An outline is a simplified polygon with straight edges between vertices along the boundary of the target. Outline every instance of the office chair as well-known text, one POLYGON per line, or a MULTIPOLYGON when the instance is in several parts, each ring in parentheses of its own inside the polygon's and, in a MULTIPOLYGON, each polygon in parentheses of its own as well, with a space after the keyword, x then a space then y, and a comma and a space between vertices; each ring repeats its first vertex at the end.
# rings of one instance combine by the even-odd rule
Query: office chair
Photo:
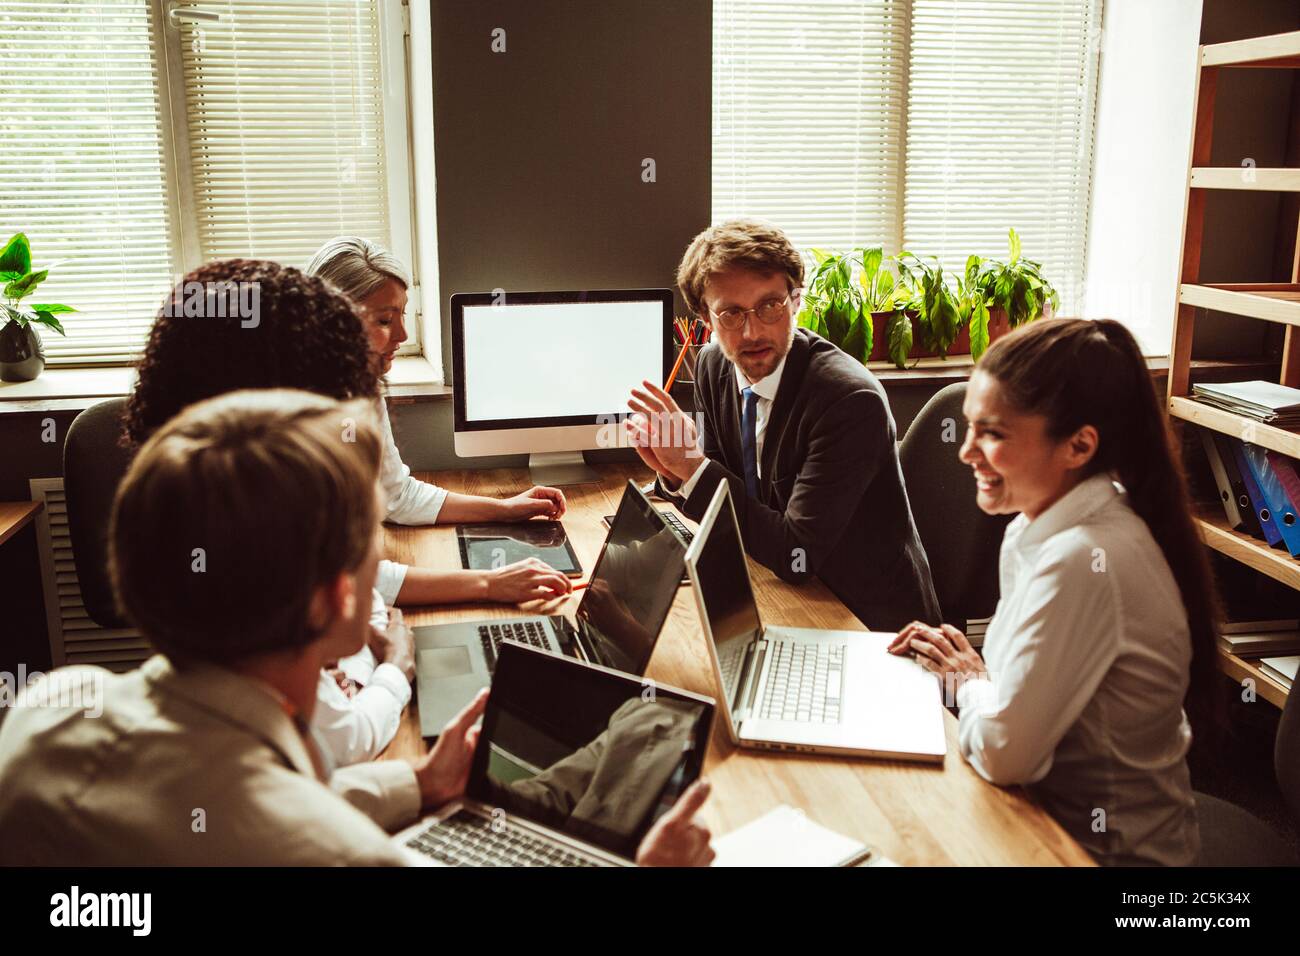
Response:
MULTIPOLYGON (((1199 866, 1298 866, 1300 861, 1274 829, 1240 806, 1197 791, 1195 798, 1202 844, 1199 866)), ((1278 728, 1274 750, 1274 768, 1280 790, 1295 820, 1300 821, 1300 704, 1295 703, 1300 694, 1293 690, 1287 699, 1278 728)))
POLYGON ((83 410, 73 421, 68 431, 64 447, 64 484, 70 537, 83 604, 87 613, 94 622, 105 628, 125 627, 127 623, 117 612, 108 571, 107 548, 109 524, 114 496, 131 460, 131 453, 119 443, 125 399, 112 399, 83 410))
POLYGON ((967 383, 954 383, 932 396, 909 426, 900 446, 899 454, 912 513, 928 560, 944 621, 965 631, 968 619, 991 617, 999 596, 998 562, 1001 542, 1009 517, 985 515, 975 502, 975 487, 970 468, 957 459, 966 428, 962 408, 967 383))

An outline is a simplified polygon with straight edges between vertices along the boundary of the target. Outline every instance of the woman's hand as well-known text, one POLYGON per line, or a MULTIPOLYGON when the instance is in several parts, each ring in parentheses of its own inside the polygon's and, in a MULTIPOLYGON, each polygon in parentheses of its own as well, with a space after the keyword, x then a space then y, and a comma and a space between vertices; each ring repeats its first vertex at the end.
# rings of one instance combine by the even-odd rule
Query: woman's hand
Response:
POLYGON ((901 630, 890 644, 888 650, 897 655, 915 653, 918 663, 927 670, 941 677, 949 675, 961 678, 961 683, 973 679, 987 679, 987 674, 983 660, 961 631, 950 625, 944 624, 937 628, 915 620, 901 630))
POLYGON ((557 520, 565 514, 567 506, 564 494, 560 489, 542 486, 535 486, 520 494, 500 501, 501 521, 521 521, 539 517, 557 520))
POLYGON ((487 600, 504 603, 519 603, 540 599, 545 600, 570 593, 572 589, 571 581, 563 574, 553 569, 537 558, 528 558, 518 562, 486 572, 487 600))

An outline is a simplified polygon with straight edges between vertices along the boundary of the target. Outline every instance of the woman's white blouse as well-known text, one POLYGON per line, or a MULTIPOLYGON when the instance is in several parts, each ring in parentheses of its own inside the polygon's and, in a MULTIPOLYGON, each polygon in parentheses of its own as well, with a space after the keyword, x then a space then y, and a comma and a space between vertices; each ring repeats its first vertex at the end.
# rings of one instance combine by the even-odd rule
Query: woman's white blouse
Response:
POLYGON ((1000 598, 983 646, 989 679, 969 681, 957 690, 960 750, 985 779, 1001 785, 1024 784, 1069 833, 1102 863, 1188 865, 1199 854, 1199 835, 1186 760, 1192 734, 1181 705, 1188 687, 1191 650, 1187 616, 1174 577, 1144 521, 1130 508, 1125 494, 1104 474, 1083 481, 1032 521, 1019 514, 1006 529, 1000 557, 1000 598))
MULTIPOLYGON (((409 468, 402 460, 394 439, 386 404, 381 397, 377 402, 377 412, 383 435, 384 447, 381 475, 381 483, 387 499, 387 512, 384 520, 401 525, 426 525, 435 523, 448 493, 441 487, 413 478, 409 468)), ((404 581, 408 566, 384 559, 380 563, 375 587, 389 606, 393 605, 404 581)))

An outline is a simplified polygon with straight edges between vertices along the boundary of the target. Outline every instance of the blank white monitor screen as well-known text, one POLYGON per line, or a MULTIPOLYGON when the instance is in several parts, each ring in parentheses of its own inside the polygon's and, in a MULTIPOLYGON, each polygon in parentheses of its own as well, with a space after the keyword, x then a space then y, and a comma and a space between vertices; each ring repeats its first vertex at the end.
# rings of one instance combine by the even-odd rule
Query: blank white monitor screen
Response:
POLYGON ((656 299, 643 301, 481 305, 465 305, 463 312, 465 419, 470 422, 597 415, 626 411, 630 389, 646 379, 654 381, 663 375, 664 305, 656 299))

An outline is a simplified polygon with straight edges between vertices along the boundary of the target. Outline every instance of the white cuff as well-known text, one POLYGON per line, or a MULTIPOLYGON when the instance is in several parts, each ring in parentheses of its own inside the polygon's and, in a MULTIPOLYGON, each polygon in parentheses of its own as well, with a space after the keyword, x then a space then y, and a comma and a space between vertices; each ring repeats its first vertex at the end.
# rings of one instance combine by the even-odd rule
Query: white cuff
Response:
POLYGON ((676 492, 682 499, 689 499, 704 472, 709 459, 703 457, 692 474, 685 482, 683 482, 676 492))

